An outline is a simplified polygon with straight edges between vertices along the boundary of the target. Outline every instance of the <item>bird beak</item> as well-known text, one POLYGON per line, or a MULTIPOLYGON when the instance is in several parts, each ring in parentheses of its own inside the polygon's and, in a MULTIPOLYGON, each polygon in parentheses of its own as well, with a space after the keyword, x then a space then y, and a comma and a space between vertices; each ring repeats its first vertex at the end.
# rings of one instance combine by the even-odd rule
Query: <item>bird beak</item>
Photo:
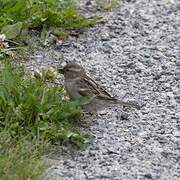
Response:
POLYGON ((58 71, 60 74, 64 74, 64 68, 62 67, 61 66, 58 70, 58 71))
POLYGON ((58 68, 58 72, 61 74, 64 74, 65 73, 64 68, 66 66, 66 62, 63 62, 63 64, 62 62, 58 68))

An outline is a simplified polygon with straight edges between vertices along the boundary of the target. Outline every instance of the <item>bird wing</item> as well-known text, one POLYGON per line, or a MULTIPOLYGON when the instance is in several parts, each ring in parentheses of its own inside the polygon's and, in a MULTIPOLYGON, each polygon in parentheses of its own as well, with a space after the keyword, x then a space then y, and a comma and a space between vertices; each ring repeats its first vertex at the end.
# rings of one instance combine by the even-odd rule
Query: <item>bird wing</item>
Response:
POLYGON ((114 100, 112 101, 116 100, 115 98, 111 97, 112 96, 108 93, 101 87, 92 79, 89 77, 87 76, 79 80, 78 87, 79 85, 79 90, 78 90, 80 95, 84 96, 88 96, 92 97, 94 96, 99 99, 104 100, 114 100))

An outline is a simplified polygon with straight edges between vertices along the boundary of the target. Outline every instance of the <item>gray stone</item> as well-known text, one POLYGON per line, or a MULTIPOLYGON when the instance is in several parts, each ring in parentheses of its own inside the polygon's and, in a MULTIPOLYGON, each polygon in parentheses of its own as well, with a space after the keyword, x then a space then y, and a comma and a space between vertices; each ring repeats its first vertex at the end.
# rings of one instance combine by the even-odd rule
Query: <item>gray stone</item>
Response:
POLYGON ((178 73, 176 73, 174 78, 176 81, 180 81, 180 72, 178 73))
POLYGON ((88 73, 101 84, 112 94, 120 99, 127 100, 133 99, 137 102, 142 102, 143 105, 140 110, 132 108, 126 108, 116 105, 103 111, 95 118, 96 122, 88 129, 83 129, 93 134, 97 137, 88 148, 76 154, 65 157, 60 153, 56 155, 63 158, 57 163, 54 168, 47 170, 51 180, 97 179, 111 179, 116 180, 123 179, 127 180, 142 179, 171 179, 176 180, 180 179, 179 166, 178 162, 180 141, 179 142, 180 106, 180 100, 179 96, 180 88, 179 84, 180 61, 180 51, 179 47, 180 41, 179 35, 180 29, 179 21, 180 13, 180 4, 178 0, 169 1, 165 0, 152 0, 122 1, 120 6, 115 9, 113 13, 97 11, 94 11, 95 0, 90 1, 86 0, 81 1, 81 13, 89 17, 97 13, 103 16, 110 14, 109 19, 104 23, 99 23, 93 27, 86 29, 84 33, 77 38, 72 36, 67 40, 66 44, 58 48, 51 47, 48 49, 40 51, 26 64, 29 69, 37 69, 51 65, 57 66, 63 59, 68 62, 74 61, 83 65, 88 73), (87 1, 88 9, 86 5, 87 1))

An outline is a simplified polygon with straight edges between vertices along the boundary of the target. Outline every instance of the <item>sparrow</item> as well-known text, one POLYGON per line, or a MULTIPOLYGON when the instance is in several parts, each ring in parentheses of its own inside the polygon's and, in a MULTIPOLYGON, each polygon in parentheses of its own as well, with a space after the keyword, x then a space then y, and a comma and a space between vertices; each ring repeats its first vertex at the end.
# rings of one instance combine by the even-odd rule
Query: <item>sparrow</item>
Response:
POLYGON ((136 104, 129 102, 125 102, 117 99, 113 97, 107 92, 96 82, 90 77, 87 75, 83 67, 76 63, 68 63, 63 67, 58 69, 58 72, 64 75, 65 81, 64 79, 65 89, 71 100, 77 100, 83 97, 87 97, 91 98, 91 101, 87 104, 83 106, 83 108, 86 112, 95 113, 98 111, 115 104, 119 104, 123 106, 132 107, 138 109, 141 107, 137 104, 136 104))

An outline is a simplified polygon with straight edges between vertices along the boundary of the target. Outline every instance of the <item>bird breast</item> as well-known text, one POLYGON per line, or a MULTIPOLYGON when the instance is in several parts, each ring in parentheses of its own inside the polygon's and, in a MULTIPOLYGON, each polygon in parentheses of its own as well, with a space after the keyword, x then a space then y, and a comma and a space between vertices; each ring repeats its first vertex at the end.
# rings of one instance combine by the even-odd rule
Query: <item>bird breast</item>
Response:
POLYGON ((65 81, 65 88, 69 96, 72 100, 76 100, 80 98, 81 96, 79 93, 79 92, 76 82, 73 80, 67 80, 69 81, 65 81))

